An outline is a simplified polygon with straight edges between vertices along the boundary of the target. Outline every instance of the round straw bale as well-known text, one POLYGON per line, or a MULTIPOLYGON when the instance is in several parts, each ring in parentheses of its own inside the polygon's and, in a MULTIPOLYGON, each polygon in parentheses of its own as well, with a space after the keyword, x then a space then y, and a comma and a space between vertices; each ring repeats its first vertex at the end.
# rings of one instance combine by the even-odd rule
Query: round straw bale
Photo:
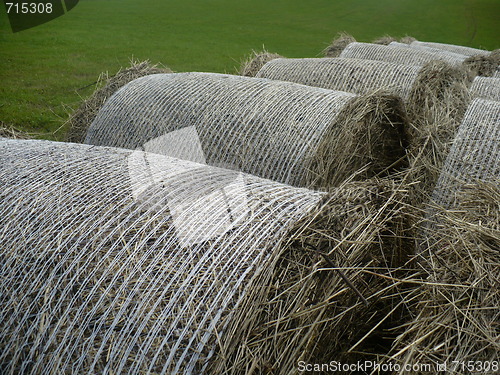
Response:
POLYGON ((243 76, 255 77, 257 73, 261 68, 264 65, 268 62, 274 59, 281 58, 282 56, 278 54, 269 52, 264 49, 262 52, 252 51, 251 55, 243 62, 240 68, 238 73, 243 76))
POLYGON ((436 60, 440 60, 445 61, 455 66, 459 66, 466 60, 466 56, 440 51, 423 51, 409 48, 405 43, 404 47, 400 46, 386 46, 374 44, 356 42, 350 44, 340 53, 340 57, 383 61, 402 64, 422 66, 429 62, 436 60))
POLYGON ((323 50, 325 57, 338 57, 345 48, 345 47, 351 43, 356 42, 356 40, 352 35, 342 32, 337 34, 337 35, 330 45, 323 50))
POLYGON ((470 105, 459 128, 433 193, 433 200, 437 205, 447 208, 454 206, 457 194, 461 191, 463 185, 475 181, 492 181, 500 178, 500 107, 498 102, 484 99, 475 98, 470 105))
POLYGON ((405 190, 390 181, 376 180, 346 184, 327 194, 289 186, 245 174, 140 151, 43 141, 0 140, 0 257, 2 268, 0 283, 0 362, 5 373, 37 374, 42 373, 247 373, 248 365, 260 369, 292 369, 300 357, 325 359, 373 331, 378 310, 390 308, 385 292, 393 287, 385 273, 402 264, 409 249, 402 244, 405 190))
POLYGON ((454 49, 453 51, 450 49, 435 47, 431 44, 412 43, 408 45, 393 42, 389 46, 397 47, 406 46, 408 48, 431 52, 441 55, 455 57, 466 56, 466 58, 463 62, 464 66, 469 69, 472 77, 479 75, 482 76, 492 76, 500 63, 500 60, 496 54, 487 51, 471 49, 473 50, 464 50, 465 53, 457 52, 461 49, 454 49), (472 54, 474 50, 478 53, 472 54))
MULTIPOLYGON (((290 81, 303 84, 356 93, 364 93, 388 87, 396 94, 404 98, 411 123, 408 131, 412 165, 412 181, 419 182, 412 186, 428 196, 435 184, 456 131, 462 119, 469 101, 468 84, 468 75, 463 68, 451 66, 445 62, 437 61, 431 62, 423 67, 395 64, 378 61, 342 58, 322 58, 318 59, 276 59, 266 64, 257 75, 259 77, 290 81)), ((424 198, 415 194, 415 203, 424 198)))
POLYGON ((257 77, 293 82, 318 87, 358 94, 365 94, 382 89, 387 89, 406 100, 408 100, 411 88, 417 77, 421 67, 389 63, 380 61, 342 58, 305 58, 303 59, 276 59, 264 65, 257 75, 257 77))
MULTIPOLYGON (((500 291, 498 287, 498 271, 500 267, 500 179, 487 182, 477 182, 463 186, 463 191, 459 194, 455 209, 449 210, 439 207, 435 207, 438 224, 433 230, 435 240, 419 257, 421 276, 412 278, 411 283, 418 286, 406 297, 413 318, 405 326, 405 331, 398 339, 392 351, 388 357, 400 364, 407 363, 447 364, 446 374, 483 373, 498 373, 492 366, 499 363, 500 344, 498 326, 500 319, 500 291), (473 372, 466 369, 463 364, 478 364, 488 366, 473 372)), ((405 370, 396 374, 409 374, 405 370)), ((410 374, 423 374, 415 371, 410 374)))
POLYGON ((471 57, 477 55, 486 55, 490 54, 490 51, 479 49, 463 46, 449 44, 432 42, 426 42, 414 40, 410 43, 412 47, 413 46, 418 47, 418 46, 435 48, 464 55, 471 57))
POLYGON ((120 88, 131 81, 140 77, 147 75, 162 73, 171 73, 170 69, 149 64, 149 61, 132 61, 130 67, 125 69, 121 69, 114 75, 109 77, 107 72, 101 74, 97 80, 95 90, 91 96, 84 100, 78 108, 72 112, 64 125, 68 128, 66 139, 69 142, 73 142, 80 143, 84 141, 87 130, 97 114, 99 110, 109 97, 113 94, 120 88))
POLYGON ((239 170, 292 185, 326 190, 341 183, 362 168, 357 178, 362 179, 404 165, 405 148, 405 113, 400 99, 390 95, 380 94, 359 97, 352 94, 265 79, 209 73, 177 73, 144 77, 132 82, 119 91, 103 106, 88 132, 85 142, 89 144, 131 148, 143 147, 148 151, 239 170))
POLYGON ((500 102, 500 78, 490 77, 483 77, 477 76, 474 80, 470 88, 471 96, 486 99, 498 101, 500 102))
POLYGON ((374 40, 373 41, 372 43, 376 44, 387 45, 391 43, 392 42, 397 41, 397 39, 393 37, 386 34, 386 35, 383 36, 374 40))

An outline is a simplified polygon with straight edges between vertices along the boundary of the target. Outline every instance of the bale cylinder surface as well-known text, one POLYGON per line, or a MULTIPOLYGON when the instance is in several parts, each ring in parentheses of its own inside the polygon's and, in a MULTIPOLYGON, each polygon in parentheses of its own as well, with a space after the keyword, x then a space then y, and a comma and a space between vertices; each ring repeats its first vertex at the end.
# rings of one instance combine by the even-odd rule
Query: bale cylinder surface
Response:
POLYGON ((373 176, 404 157, 405 131, 405 115, 401 100, 389 95, 357 97, 353 94, 264 79, 208 73, 179 73, 149 76, 133 81, 118 92, 105 104, 89 129, 85 143, 134 149, 140 147, 149 151, 235 169, 296 186, 326 189, 339 184, 361 168, 369 166, 360 178, 373 176))
POLYGON ((405 45, 405 47, 393 46, 393 47, 375 44, 355 42, 348 45, 341 53, 339 57, 348 58, 353 58, 382 61, 401 64, 421 66, 435 60, 441 60, 449 63, 455 66, 459 66, 465 61, 467 57, 456 54, 440 52, 431 52, 414 50, 405 45))
POLYGON ((444 58, 443 60, 449 59, 448 62, 461 61, 467 60, 468 56, 463 54, 453 52, 437 48, 430 47, 426 46, 420 46, 416 45, 397 42, 391 42, 387 47, 394 48, 405 48, 413 50, 422 51, 435 54, 437 57, 443 56, 444 58))
POLYGON ((456 53, 464 55, 471 57, 477 55, 489 55, 490 51, 463 46, 449 44, 432 42, 414 41, 409 46, 420 46, 434 48, 456 53))
POLYGON ((474 79, 470 88, 470 92, 472 97, 476 97, 495 101, 500 102, 500 78, 490 77, 483 77, 479 76, 474 79))
POLYGON ((244 373, 255 360, 262 369, 270 364, 284 373, 293 369, 299 357, 321 359, 356 339, 370 330, 365 325, 375 316, 373 306, 368 308, 334 270, 325 270, 324 256, 331 257, 369 302, 377 301, 387 284, 364 273, 364 268, 391 267, 401 264, 399 252, 401 193, 393 182, 371 181, 348 184, 329 194, 296 188, 246 174, 139 151, 43 141, 0 140, 0 257, 1 261, 0 300, 0 367, 8 373, 164 373, 244 373), (321 257, 314 249, 326 252, 321 257))
POLYGON ((472 183, 478 181, 492 181, 500 179, 500 106, 498 102, 484 99, 475 98, 469 106, 455 138, 432 196, 433 200, 438 206, 447 208, 455 206, 456 197, 464 183, 472 183))
POLYGON ((320 58, 286 59, 282 58, 270 61, 263 66, 258 73, 256 77, 293 82, 306 85, 359 94, 365 94, 380 89, 388 89, 408 101, 411 88, 419 73, 420 67, 395 64, 378 61, 343 58, 320 58))

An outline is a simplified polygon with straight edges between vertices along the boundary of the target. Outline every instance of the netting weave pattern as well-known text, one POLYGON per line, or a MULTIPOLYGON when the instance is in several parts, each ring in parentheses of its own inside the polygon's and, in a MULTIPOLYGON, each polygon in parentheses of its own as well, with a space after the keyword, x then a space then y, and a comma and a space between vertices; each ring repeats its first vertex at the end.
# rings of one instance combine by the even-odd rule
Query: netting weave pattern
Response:
POLYGON ((477 98, 472 101, 460 126, 449 153, 433 194, 433 201, 441 206, 449 207, 455 204, 457 194, 464 183, 472 183, 478 180, 485 181, 496 181, 500 176, 500 106, 498 102, 477 98))
POLYGON ((405 44, 405 47, 393 46, 355 42, 350 44, 344 49, 340 55, 343 58, 355 58, 359 59, 383 61, 400 64, 422 66, 429 62, 436 60, 441 60, 449 63, 455 66, 459 66, 466 60, 467 56, 463 56, 456 54, 441 51, 435 52, 418 50, 409 48, 405 44))
POLYGON ((473 81, 470 90, 472 96, 496 101, 500 101, 500 78, 491 77, 487 77, 477 76, 473 81))
POLYGON ((463 46, 432 42, 414 41, 409 46, 417 46, 429 47, 443 50, 460 54, 468 56, 483 55, 489 55, 490 51, 463 46))
POLYGON ((0 139, 0 331, 0 363, 7 364, 6 373, 130 373, 149 372, 166 374, 200 372, 212 355, 218 339, 223 337, 226 322, 248 293, 248 285, 267 266, 287 229, 316 206, 324 194, 291 187, 245 174, 137 151, 43 141, 25 141, 0 139))
POLYGON ((292 59, 279 58, 268 62, 258 72, 257 77, 293 82, 306 85, 359 94, 365 94, 380 89, 389 89, 396 94, 407 100, 413 85, 421 68, 417 66, 395 64, 381 61, 364 60, 347 58, 314 58, 292 59))

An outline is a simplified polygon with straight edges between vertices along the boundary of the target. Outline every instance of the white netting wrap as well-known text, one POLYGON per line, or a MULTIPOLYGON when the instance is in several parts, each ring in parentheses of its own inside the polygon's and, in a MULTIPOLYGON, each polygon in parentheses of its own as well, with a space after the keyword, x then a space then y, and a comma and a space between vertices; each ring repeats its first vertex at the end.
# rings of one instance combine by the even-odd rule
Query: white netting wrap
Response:
POLYGON ((461 56, 457 54, 447 53, 441 51, 437 52, 432 52, 410 49, 407 44, 403 47, 395 46, 386 46, 382 45, 356 42, 349 44, 339 56, 343 58, 355 58, 359 59, 383 61, 400 64, 422 66, 431 61, 438 60, 447 62, 455 66, 459 66, 466 60, 467 56, 461 56))
POLYGON ((194 369, 199 361, 208 359, 216 334, 223 334, 224 321, 245 295, 248 282, 260 272, 290 226, 315 206, 323 195, 303 189, 293 188, 247 175, 147 153, 39 141, 24 142, 2 139, 0 143, 0 179, 2 183, 0 221, 1 275, 0 362, 23 373, 73 372, 114 373, 147 371, 167 373, 194 369))
POLYGON ((358 183, 354 186, 340 188, 330 195, 292 187, 249 175, 139 151, 50 142, 0 139, 0 368, 6 373, 38 374, 55 373, 93 374, 97 373, 122 374, 153 373, 157 374, 202 373, 212 366, 240 374, 255 361, 250 354, 260 346, 262 358, 255 363, 293 369, 299 356, 318 354, 307 344, 311 339, 327 347, 326 353, 344 342, 331 337, 359 329, 373 318, 374 310, 364 305, 334 270, 320 271, 325 265, 315 248, 325 251, 369 300, 380 298, 381 282, 363 273, 363 267, 387 265, 398 250, 392 235, 398 238, 399 224, 390 222, 400 209, 393 184, 358 183), (325 332, 326 338, 318 341, 317 331, 325 332), (278 357, 273 357, 276 346, 281 344, 278 357))
POLYGON ((473 81, 470 90, 472 97, 477 97, 496 101, 500 101, 500 78, 490 77, 485 77, 477 76, 473 81))
POLYGON ((460 126, 449 153, 433 194, 433 201, 441 206, 448 207, 455 205, 456 198, 464 183, 472 183, 478 180, 485 181, 494 181, 500 178, 500 107, 499 102, 476 98, 472 101, 460 126))
POLYGON ((360 100, 353 94, 264 79, 209 73, 178 73, 153 75, 136 80, 125 86, 106 102, 88 131, 85 143, 134 149, 142 147, 148 151, 214 165, 232 168, 296 186, 319 187, 312 181, 328 177, 328 171, 335 171, 337 183, 348 177, 358 169, 370 163, 380 171, 402 156, 403 116, 395 114, 400 110, 394 98, 360 100), (322 158, 320 152, 341 150, 336 160, 322 158), (337 163, 325 168, 325 162, 337 163), (360 108, 365 102, 369 108, 360 108), (388 123, 389 118, 396 123, 388 123))
POLYGON ((279 58, 268 62, 258 72, 257 77, 293 82, 306 85, 359 94, 365 94, 380 89, 389 89, 396 94, 407 100, 421 67, 397 64, 378 61, 343 58, 314 58, 292 59, 279 58))
POLYGON ((460 54, 468 56, 483 55, 489 55, 490 51, 468 47, 464 46, 433 42, 413 41, 409 46, 421 47, 419 46, 433 48, 451 52, 460 54))
POLYGON ((457 66, 461 62, 467 59, 467 55, 462 54, 441 49, 427 46, 423 46, 396 42, 395 41, 388 44, 388 47, 395 48, 405 48, 414 50, 427 52, 435 54, 437 56, 443 56, 445 61, 447 61, 457 66), (458 62, 456 65, 454 62, 458 62))

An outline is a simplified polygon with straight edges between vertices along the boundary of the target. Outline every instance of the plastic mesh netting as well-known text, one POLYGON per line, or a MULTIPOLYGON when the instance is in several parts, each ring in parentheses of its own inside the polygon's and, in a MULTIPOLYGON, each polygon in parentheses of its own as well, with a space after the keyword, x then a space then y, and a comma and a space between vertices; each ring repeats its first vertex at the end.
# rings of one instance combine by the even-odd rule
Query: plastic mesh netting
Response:
POLYGON ((439 57, 443 56, 444 58, 440 60, 446 61, 455 65, 459 65, 454 63, 455 61, 460 62, 466 60, 468 56, 466 55, 441 49, 432 47, 402 43, 394 41, 389 44, 388 43, 388 47, 395 48, 404 48, 432 53, 439 57))
POLYGON ((470 90, 472 96, 496 101, 500 101, 500 78, 489 77, 485 77, 477 76, 473 81, 470 90))
POLYGON ((490 51, 463 46, 455 45, 440 43, 432 42, 414 41, 409 45, 418 47, 420 46, 434 48, 456 53, 468 56, 483 55, 489 55, 490 51))
POLYGON ((266 63, 258 72, 257 77, 293 82, 307 85, 360 94, 365 94, 380 89, 389 89, 407 101, 412 86, 416 79, 421 68, 416 66, 402 65, 378 61, 342 58, 317 58, 289 59, 279 58, 266 63))
POLYGON ((410 49, 406 44, 405 47, 393 46, 386 46, 382 45, 356 42, 349 44, 339 56, 343 58, 355 58, 369 60, 375 60, 401 64, 421 66, 427 63, 435 60, 439 60, 447 62, 455 66, 459 66, 466 60, 467 56, 462 56, 455 54, 444 52, 432 52, 410 49))
POLYGON ((255 362, 291 370, 300 357, 321 356, 322 345, 331 350, 347 340, 345 332, 358 331, 374 317, 374 310, 361 303, 357 294, 363 293, 369 301, 380 298, 381 281, 363 274, 364 267, 391 266, 391 257, 398 257, 400 194, 390 182, 361 182, 341 187, 329 195, 293 187, 233 171, 138 151, 53 142, 0 139, 0 273, 0 368, 6 373, 202 373, 206 371, 243 373, 255 362), (355 294, 323 259, 331 259, 359 289, 355 294), (325 332, 326 338, 317 337, 317 331, 325 332), (316 347, 306 344, 314 338, 316 347), (259 359, 251 358, 258 351, 259 359))
POLYGON ((471 183, 478 180, 485 181, 491 181, 498 180, 500 176, 500 107, 498 102, 478 98, 473 100, 466 113, 455 138, 449 153, 433 194, 433 199, 439 206, 448 207, 453 206, 457 195, 464 183, 471 183))
POLYGON ((264 79, 208 73, 156 74, 136 80, 123 88, 107 101, 89 129, 85 142, 90 144, 121 147, 133 149, 142 148, 149 151, 213 165, 228 167, 296 186, 322 188, 336 186, 361 168, 369 166, 360 177, 370 177, 392 165, 404 156, 405 133, 404 125, 405 119, 402 103, 397 97, 386 95, 360 97, 347 93, 264 79))

